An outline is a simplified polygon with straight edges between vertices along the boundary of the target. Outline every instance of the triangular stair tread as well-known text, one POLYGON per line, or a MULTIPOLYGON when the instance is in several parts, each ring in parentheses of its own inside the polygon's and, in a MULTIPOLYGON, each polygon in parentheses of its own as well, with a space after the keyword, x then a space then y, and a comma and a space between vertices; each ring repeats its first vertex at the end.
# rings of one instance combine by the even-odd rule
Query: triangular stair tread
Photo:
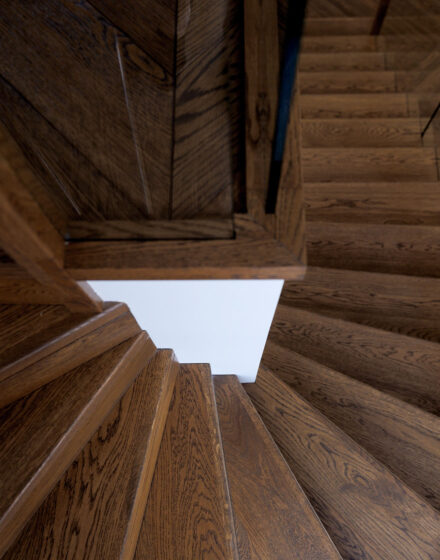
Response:
POLYGON ((141 333, 46 385, 40 389, 1 409, 0 442, 0 556, 11 545, 24 525, 43 501, 116 403, 127 390, 142 368, 155 351, 154 345, 146 333, 141 333))
POLYGON ((125 304, 107 304, 103 312, 84 319, 80 322, 74 324, 48 341, 44 342, 26 354, 0 368, 0 407, 16 400, 85 362, 101 354, 107 350, 140 332, 140 328, 125 304))
POLYGON ((435 149, 430 147, 390 147, 374 148, 370 147, 358 148, 337 148, 320 148, 303 148, 301 153, 304 182, 379 182, 415 182, 438 182, 438 174, 435 149))
POLYGON ((408 95, 405 93, 363 93, 341 94, 327 93, 329 94, 302 94, 300 106, 302 118, 322 119, 333 118, 387 118, 418 117, 408 104, 408 95))
POLYGON ((352 70, 350 71, 331 71, 299 72, 298 81, 299 87, 301 94, 323 94, 338 93, 342 94, 357 93, 388 93, 406 90, 397 90, 395 72, 387 70, 361 71, 352 70))
POLYGON ((400 148, 405 147, 422 147, 421 130, 421 123, 419 118, 409 118, 343 119, 303 119, 301 123, 302 143, 303 148, 354 148, 358 147, 365 148, 396 147, 400 148))
POLYGON ((378 461, 269 370, 263 367, 260 371, 255 384, 249 384, 245 387, 258 411, 284 455, 293 472, 308 495, 330 536, 343 557, 352 560, 393 560, 436 559, 440 553, 440 514, 378 461))
POLYGON ((307 221, 329 222, 360 223, 400 225, 425 225, 440 226, 440 182, 386 182, 368 183, 358 182, 306 183, 303 187, 306 209, 307 221))
POLYGON ((77 458, 25 527, 17 541, 5 555, 4 560, 40 560, 48 558, 65 558, 80 560, 88 558, 104 558, 108 560, 131 559, 134 553, 146 503, 178 369, 178 365, 171 350, 161 350, 156 353, 77 458))
POLYGON ((440 385, 437 380, 440 363, 439 344, 328 317, 308 311, 279 304, 272 324, 269 340, 273 341, 327 366, 375 387, 432 413, 440 414, 440 385))
POLYGON ((216 399, 235 525, 240 560, 264 560, 272 558, 279 560, 301 560, 308 557, 317 560, 341 559, 339 554, 309 502, 237 378, 233 376, 215 376, 214 381, 216 399))
POLYGON ((435 226, 404 225, 319 222, 307 222, 306 227, 308 265, 321 267, 379 272, 393 274, 435 277, 440 277, 440 228, 435 226))
POLYGON ((205 558, 228 560, 238 560, 234 527, 219 429, 213 385, 209 366, 201 364, 183 364, 177 377, 174 394, 164 432, 152 485, 134 559, 139 560, 191 560, 205 558))
POLYGON ((440 418, 383 392, 272 342, 268 342, 264 351, 263 361, 273 372, 376 458, 386 465, 404 482, 437 509, 440 509, 440 418))

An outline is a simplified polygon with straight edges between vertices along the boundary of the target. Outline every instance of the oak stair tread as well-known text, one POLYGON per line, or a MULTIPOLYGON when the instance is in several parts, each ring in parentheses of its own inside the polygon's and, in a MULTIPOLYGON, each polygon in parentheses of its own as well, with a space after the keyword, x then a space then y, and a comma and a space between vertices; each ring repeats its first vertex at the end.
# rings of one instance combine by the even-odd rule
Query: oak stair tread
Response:
POLYGON ((316 361, 434 414, 440 414, 440 385, 438 381, 438 373, 440 365, 440 346, 435 343, 326 316, 310 311, 279 304, 276 311, 269 336, 269 340, 295 351, 316 361))
POLYGON ((434 277, 440 277, 440 228, 436 226, 411 225, 317 222, 308 221, 306 225, 307 251, 309 265, 314 266, 395 274, 434 277))
POLYGON ((330 182, 305 183, 303 187, 307 221, 355 223, 440 226, 440 182, 399 182, 372 182, 368 183, 358 182, 346 183, 330 182))
MULTIPOLYGON (((75 367, 101 354, 112 347, 134 336, 140 332, 140 328, 126 305, 119 303, 105 304, 105 311, 87 318, 69 317, 67 322, 58 323, 56 332, 52 329, 46 329, 39 333, 39 337, 31 339, 35 347, 29 350, 29 344, 24 344, 29 352, 0 367, 0 407, 16 400, 69 371, 75 367), (51 334, 56 335, 48 341, 46 337, 51 334), (61 327, 67 329, 60 332, 61 327)), ((26 315, 30 322, 22 327, 31 329, 35 326, 30 324, 31 320, 38 323, 38 313, 33 315, 26 315)))
POLYGON ((385 35, 374 36, 369 34, 361 35, 326 35, 316 36, 310 35, 302 37, 301 48, 301 53, 355 53, 378 52, 398 52, 431 51, 440 46, 440 40, 437 34, 422 33, 424 34, 398 34, 385 36, 385 35))
POLYGON ((155 347, 146 333, 141 333, 76 368, 23 398, 1 409, 0 438, 0 557, 13 542, 27 521, 38 508, 69 466, 128 388, 155 351, 155 347))
POLYGON ((410 181, 431 182, 438 182, 438 174, 435 149, 430 147, 413 147, 409 148, 399 147, 373 148, 369 147, 361 148, 303 148, 301 153, 304 182, 376 182, 410 181))
POLYGON ((421 128, 420 119, 409 117, 405 118, 381 118, 359 119, 355 118, 323 119, 303 119, 301 123, 302 141, 302 148, 316 148, 320 147, 331 148, 342 147, 347 148, 364 147, 369 148, 392 147, 422 147, 421 128))
POLYGON ((301 94, 327 94, 336 93, 340 94, 361 93, 390 93, 398 91, 405 91, 403 80, 400 88, 397 89, 395 72, 387 70, 360 71, 354 70, 349 71, 331 71, 299 72, 298 81, 299 87, 301 94))
POLYGON ((131 558, 134 552, 152 478, 163 431, 178 369, 178 365, 171 350, 163 350, 156 353, 84 448, 29 522, 18 539, 4 557, 6 560, 36 560, 46 558, 65 558, 81 560, 96 558, 115 560, 131 558))
POLYGON ((190 560, 205 558, 228 560, 238 560, 233 519, 223 455, 213 385, 209 366, 202 364, 183 364, 180 369, 162 440, 153 480, 134 558, 136 560, 190 560))
POLYGON ((311 557, 315 560, 340 559, 339 554, 268 431, 236 376, 214 376, 215 393, 227 473, 233 511, 240 560, 300 560, 311 557))
POLYGON ((386 465, 404 482, 437 509, 440 509, 440 418, 328 367, 285 347, 269 342, 266 346, 262 362, 279 377, 376 458, 386 465))
POLYGON ((418 116, 409 105, 408 100, 408 95, 405 93, 365 93, 337 94, 331 93, 323 94, 301 94, 301 114, 303 119, 352 118, 389 118, 416 117, 418 116))
POLYGON ((440 315, 440 301, 438 297, 440 290, 440 279, 340 269, 324 268, 309 266, 302 282, 285 282, 280 299, 280 303, 309 310, 322 314, 406 335, 413 336, 434 342, 440 342, 440 325, 438 319, 440 315))
MULTIPOLYGON (((366 35, 370 34, 373 22, 373 17, 336 17, 314 18, 307 18, 304 27, 304 34, 310 36, 323 36, 362 35, 366 35)), ((433 14, 408 17, 387 15, 384 21, 381 31, 382 36, 394 35, 434 34, 440 32, 440 16, 433 14)))
POLYGON ((312 72, 347 71, 376 70, 392 70, 392 67, 386 67, 385 58, 385 53, 377 52, 350 52, 340 53, 318 52, 302 52, 299 57, 299 70, 301 73, 312 72))
POLYGON ((307 494, 341 555, 352 560, 393 560, 436 559, 440 552, 440 513, 431 506, 383 465, 263 365, 259 372, 256 383, 244 386, 299 482, 307 494))

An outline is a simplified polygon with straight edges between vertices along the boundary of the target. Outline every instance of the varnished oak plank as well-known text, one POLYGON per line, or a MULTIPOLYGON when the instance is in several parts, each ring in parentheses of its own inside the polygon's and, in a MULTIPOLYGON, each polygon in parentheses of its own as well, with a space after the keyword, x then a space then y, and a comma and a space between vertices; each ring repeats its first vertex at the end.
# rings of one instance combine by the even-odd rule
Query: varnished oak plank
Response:
POLYGON ((33 174, 21 151, 10 136, 4 127, 0 127, 0 200, 1 204, 0 219, 0 241, 3 248, 16 263, 22 267, 40 283, 54 291, 56 302, 61 296, 64 304, 72 311, 88 313, 101 311, 101 301, 88 285, 75 282, 63 269, 64 241, 41 210, 26 188, 26 183, 33 180, 33 174))
POLYGON ((383 93, 399 91, 408 91, 403 89, 397 89, 395 73, 391 71, 359 71, 353 70, 349 72, 345 71, 331 71, 299 72, 299 85, 301 93, 306 94, 325 94, 338 93, 342 94, 357 93, 383 93))
POLYGON ((301 560, 305 558, 312 558, 316 560, 340 559, 339 554, 327 534, 320 521, 238 380, 235 376, 215 376, 214 382, 218 412, 227 472, 235 523, 240 560, 301 560))
POLYGON ((260 221, 264 220, 266 202, 269 185, 269 178, 278 105, 279 71, 278 27, 277 2, 261 2, 257 0, 246 0, 244 4, 244 19, 246 98, 246 199, 248 212, 260 221))
POLYGON ((302 37, 302 53, 344 53, 374 52, 378 50, 376 37, 369 35, 362 35, 320 36, 309 36, 302 37))
POLYGON ((440 226, 440 182, 407 182, 398 181, 383 183, 379 182, 363 183, 308 183, 304 186, 306 211, 308 221, 344 223, 373 224, 440 226))
POLYGON ((358 560, 367 558, 373 560, 413 560, 417 558, 425 560, 436 560, 440 551, 440 514, 380 463, 271 372, 265 368, 261 368, 255 384, 246 385, 246 389, 294 473, 311 500, 317 512, 343 557, 358 560))
POLYGON ((1 410, 0 443, 1 456, 0 465, 1 496, 0 509, 0 556, 4 553, 14 541, 27 522, 83 447, 130 385, 156 349, 146 333, 142 333, 135 338, 122 343, 104 354, 64 375, 31 394, 1 410), (25 449, 26 460, 22 460, 25 449))
POLYGON ((303 148, 302 155, 303 178, 305 182, 378 182, 416 182, 438 182, 438 177, 435 149, 419 147, 409 148, 398 147, 370 148, 347 148, 303 148))
POLYGON ((222 218, 205 218, 207 219, 157 220, 132 221, 110 220, 89 222, 77 220, 68 223, 68 235, 70 240, 92 240, 149 239, 161 240, 172 239, 203 239, 232 238, 234 234, 232 219, 222 218))
POLYGON ((435 277, 440 277, 440 231, 438 227, 434 226, 344 223, 318 222, 309 222, 306 227, 308 257, 310 265, 331 268, 358 270, 396 274, 435 277))
POLYGON ((346 94, 303 94, 301 97, 301 112, 302 118, 315 118, 319 119, 336 118, 398 118, 412 116, 409 110, 407 95, 404 93, 374 93, 364 94, 360 93, 346 94))
POLYGON ((91 318, 45 343, 19 358, 0 368, 0 407, 20 398, 46 384, 76 367, 99 355, 140 332, 138 324, 125 305, 115 305, 108 308, 102 313, 91 318))
POLYGON ((440 363, 440 356, 438 344, 324 316, 310 311, 279 305, 276 312, 269 336, 270 340, 282 345, 330 367, 433 413, 440 414, 440 386, 438 382, 438 374, 440 363))
POLYGON ((105 558, 109 560, 128 560, 133 557, 146 503, 178 369, 178 365, 171 351, 159 351, 152 359, 73 463, 61 480, 31 519, 16 542, 3 558, 9 559, 34 560, 52 558, 65 558, 81 560, 96 558, 105 558))
MULTIPOLYGON (((340 53, 318 52, 304 52, 300 55, 299 62, 299 68, 300 72, 317 72, 340 71, 353 71, 392 70, 393 66, 385 67, 385 53, 368 52, 348 52, 340 53)), ((305 48, 307 48, 307 38, 305 38, 305 48)))
POLYGON ((314 267, 308 267, 304 280, 297 282, 285 282, 280 300, 282 304, 305 309, 333 317, 428 340, 440 343, 440 327, 438 319, 440 312, 438 297, 440 290, 440 279, 419 277, 314 267))
POLYGON ((198 364, 182 365, 176 382, 175 391, 164 433, 152 485, 135 555, 135 560, 148 558, 152 560, 192 560, 196 559, 238 560, 230 500, 228 490, 213 387, 209 366, 198 364))
POLYGON ((270 342, 266 345, 263 361, 278 377, 288 384, 347 434, 360 444, 376 458, 386 465, 405 483, 438 509, 440 508, 440 418, 355 380, 286 348, 270 342))
POLYGON ((326 17, 322 18, 307 18, 304 30, 305 35, 317 36, 364 35, 369 34, 372 26, 373 18, 371 17, 326 17))
POLYGON ((236 238, 230 240, 133 242, 83 242, 73 243, 67 246, 65 265, 68 272, 76 279, 178 279, 198 278, 202 279, 223 278, 301 278, 304 272, 304 267, 289 248, 276 240, 273 235, 246 215, 235 215, 235 226, 236 238))

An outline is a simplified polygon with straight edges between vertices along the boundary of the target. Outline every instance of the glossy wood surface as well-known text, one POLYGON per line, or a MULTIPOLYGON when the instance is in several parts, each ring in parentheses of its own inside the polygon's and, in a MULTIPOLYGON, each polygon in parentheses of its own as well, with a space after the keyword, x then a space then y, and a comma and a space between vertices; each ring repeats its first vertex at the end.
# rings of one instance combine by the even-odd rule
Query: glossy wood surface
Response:
POLYGON ((267 369, 261 368, 255 384, 246 385, 246 389, 302 487, 306 492, 335 544, 343 557, 353 560, 413 560, 417 558, 425 560, 436 560, 440 551, 440 514, 412 490, 288 386, 267 369))
POLYGON ((134 338, 122 343, 104 354, 64 375, 20 400, 1 409, 0 447, 2 456, 0 463, 1 498, 0 511, 0 556, 8 549, 30 518, 83 447, 130 385, 155 349, 149 338, 144 332, 134 338))
POLYGON ((145 515, 134 560, 149 558, 153 560, 205 560, 238 560, 231 507, 229 497, 213 387, 209 366, 201 364, 182 365, 176 382, 175 391, 164 433, 145 515))
POLYGON ((438 377, 440 355, 437 344, 341 320, 328 317, 312 312, 280 305, 277 309, 269 339, 330 367, 433 413, 440 414, 440 387, 438 377))
POLYGON ((4 406, 39 388, 83 363, 99 355, 140 332, 140 328, 126 306, 121 304, 117 304, 108 307, 103 313, 96 315, 53 338, 48 342, 37 347, 30 353, 25 354, 0 368, 0 406, 4 406))
POLYGON ((234 515, 238 547, 240 560, 300 560, 304 558, 323 559, 340 559, 339 554, 327 534, 320 521, 244 390, 236 377, 227 375, 214 377, 215 392, 230 492, 234 515))
POLYGON ((270 342, 266 345, 263 361, 278 377, 288 384, 346 433, 361 445, 377 459, 386 465, 404 482, 439 510, 440 507, 440 418, 375 389, 348 376, 342 374, 289 349, 270 342))
POLYGON ((65 558, 82 560, 100 558, 128 560, 132 558, 136 544, 171 398, 178 367, 171 351, 159 351, 149 363, 87 444, 29 522, 16 542, 3 558, 10 559, 33 559, 65 558))

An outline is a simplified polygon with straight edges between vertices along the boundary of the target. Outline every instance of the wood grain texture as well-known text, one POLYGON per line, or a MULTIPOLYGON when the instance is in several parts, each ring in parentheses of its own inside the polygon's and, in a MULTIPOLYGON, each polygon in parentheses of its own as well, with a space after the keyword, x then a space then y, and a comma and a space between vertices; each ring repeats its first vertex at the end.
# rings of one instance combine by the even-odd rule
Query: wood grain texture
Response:
POLYGON ((308 267, 304 280, 299 282, 285 282, 280 300, 282 304, 305 309, 338 318, 433 341, 440 342, 440 327, 439 323, 440 309, 438 298, 440 283, 438 279, 335 269, 308 267))
POLYGON ((440 277, 440 263, 438 258, 440 249, 440 232, 436 226, 360 224, 341 224, 326 222, 309 222, 306 228, 308 257, 310 265, 323 267, 409 275, 435 277, 440 277))
POLYGON ((0 130, 0 200, 1 204, 0 221, 0 241, 3 248, 16 263, 47 288, 51 288, 55 293, 55 302, 62 296, 65 305, 72 311, 87 313, 99 312, 102 308, 101 301, 88 286, 76 282, 63 270, 64 241, 41 210, 26 188, 27 181, 34 181, 33 174, 21 151, 3 126, 0 130))
POLYGON ((148 558, 154 560, 192 560, 196 558, 202 560, 238 560, 231 507, 228 490, 213 387, 209 366, 198 364, 182 365, 176 382, 175 391, 164 433, 145 515, 134 560, 148 558))
POLYGON ((239 100, 237 91, 232 91, 229 82, 229 75, 235 76, 234 61, 234 49, 237 38, 236 31, 239 21, 230 17, 235 9, 232 2, 217 2, 208 8, 205 1, 194 2, 184 0, 178 4, 177 25, 176 79, 171 217, 175 219, 199 217, 232 217, 234 173, 230 142, 236 133, 232 129, 239 124, 231 117, 239 100))
POLYGON ((144 332, 135 338, 122 343, 104 354, 64 375, 24 398, 2 409, 2 419, 0 431, 1 450, 2 458, 0 462, 1 499, 0 514, 0 555, 4 553, 14 541, 28 520, 38 508, 71 463, 136 377, 155 349, 150 339, 144 332), (22 459, 26 449, 26 460, 22 459))
POLYGON ((416 34, 428 35, 432 34, 437 36, 440 31, 440 15, 432 14, 425 14, 416 16, 408 17, 400 15, 389 15, 385 20, 382 28, 381 33, 385 35, 418 35, 416 34))
POLYGON ((411 148, 303 148, 302 155, 303 178, 305 182, 374 182, 385 182, 402 181, 421 182, 438 181, 435 149, 427 147, 411 148))
POLYGON ((301 112, 302 118, 315 118, 319 119, 336 118, 397 118, 406 117, 411 115, 408 108, 408 100, 406 94, 402 93, 380 93, 358 94, 305 94, 301 96, 301 112))
POLYGON ((343 119, 303 119, 301 124, 302 130, 303 147, 342 147, 346 148, 363 147, 371 148, 388 147, 422 147, 420 120, 416 118, 382 119, 343 119))
POLYGON ((335 0, 331 2, 327 0, 309 0, 307 6, 307 16, 310 18, 323 18, 346 17, 366 17, 374 15, 377 5, 377 0, 359 0, 354 3, 349 3, 342 0, 335 0))
POLYGON ((24 396, 104 352, 139 333, 140 327, 125 305, 121 310, 110 307, 104 312, 88 320, 37 348, 32 352, 0 368, 0 406, 2 407, 24 396))
POLYGON ((384 183, 308 183, 304 186, 307 221, 332 222, 382 224, 440 226, 440 182, 434 182, 422 183, 397 181, 384 183))
POLYGON ((304 29, 304 35, 321 36, 326 36, 357 35, 366 35, 370 33, 371 28, 373 21, 373 17, 335 17, 313 18, 306 18, 304 29))
POLYGON ((355 380, 286 348, 270 343, 265 348, 263 361, 278 377, 288 384, 341 429, 361 445, 377 459, 387 466, 404 482, 435 507, 440 510, 440 418, 355 380))
POLYGON ((379 52, 365 52, 348 52, 340 53, 318 52, 302 52, 299 59, 299 72, 318 72, 341 71, 375 71, 392 70, 394 66, 385 67, 385 60, 386 54, 379 52))
POLYGON ((303 53, 309 52, 318 53, 344 53, 374 52, 378 50, 376 37, 367 34, 363 35, 320 36, 303 36, 301 46, 303 53))
POLYGON ((230 240, 135 242, 88 242, 74 243, 67 246, 65 266, 75 279, 179 279, 246 278, 301 278, 304 272, 304 267, 287 247, 280 243, 265 229, 246 215, 236 215, 234 220, 236 237, 230 240))
POLYGON ((273 149, 273 142, 277 117, 279 89, 279 70, 280 62, 278 42, 278 18, 276 2, 262 2, 258 0, 246 0, 244 4, 245 67, 246 89, 246 199, 248 212, 262 223, 264 219, 273 149))
POLYGON ((440 550, 440 514, 412 490, 295 392, 265 368, 261 368, 256 383, 247 385, 246 389, 299 482, 306 492, 342 556, 354 560, 412 560, 416 558, 427 560, 436 560, 440 550))
POLYGON ((305 310, 280 305, 276 312, 269 338, 273 341, 340 372, 348 375, 432 413, 440 414, 440 388, 438 382, 438 373, 440 365, 439 349, 437 344, 325 316, 305 310))
POLYGON ((5 559, 38 560, 56 558, 65 558, 82 560, 98 558, 113 560, 127 560, 133 557, 146 503, 178 369, 177 363, 171 351, 159 351, 152 359, 81 452, 60 481, 31 519, 16 542, 6 554, 5 559))
POLYGON ((68 235, 70 240, 94 240, 149 239, 161 240, 172 239, 203 239, 232 238, 234 234, 232 219, 222 218, 209 218, 203 219, 161 220, 126 221, 116 220, 110 220, 95 222, 79 221, 79 220, 68 222, 68 235))
MULTIPOLYGON (((70 0, 41 2, 32 1, 15 8, 5 5, 1 9, 1 31, 7 35, 10 28, 16 30, 2 50, 0 64, 2 75, 103 175, 124 195, 122 216, 111 216, 125 219, 133 207, 136 215, 141 212, 144 217, 168 218, 171 175, 170 163, 171 155, 173 84, 172 75, 97 11, 88 2, 76 3, 70 0)), ((111 192, 96 189, 94 195, 99 196, 104 209, 111 192)), ((81 205, 81 199, 75 199, 74 204, 81 205)))
POLYGON ((365 71, 367 70, 357 71, 353 70, 349 72, 345 71, 331 71, 299 72, 299 85, 301 93, 306 94, 325 94, 338 93, 342 94, 351 93, 389 93, 397 91, 407 91, 406 89, 396 89, 396 77, 394 72, 390 71, 365 71))
POLYGON ((339 554, 327 534, 320 521, 244 390, 235 376, 215 376, 214 383, 227 472, 235 523, 240 560, 301 560, 305 558, 322 559, 340 559, 339 554))

